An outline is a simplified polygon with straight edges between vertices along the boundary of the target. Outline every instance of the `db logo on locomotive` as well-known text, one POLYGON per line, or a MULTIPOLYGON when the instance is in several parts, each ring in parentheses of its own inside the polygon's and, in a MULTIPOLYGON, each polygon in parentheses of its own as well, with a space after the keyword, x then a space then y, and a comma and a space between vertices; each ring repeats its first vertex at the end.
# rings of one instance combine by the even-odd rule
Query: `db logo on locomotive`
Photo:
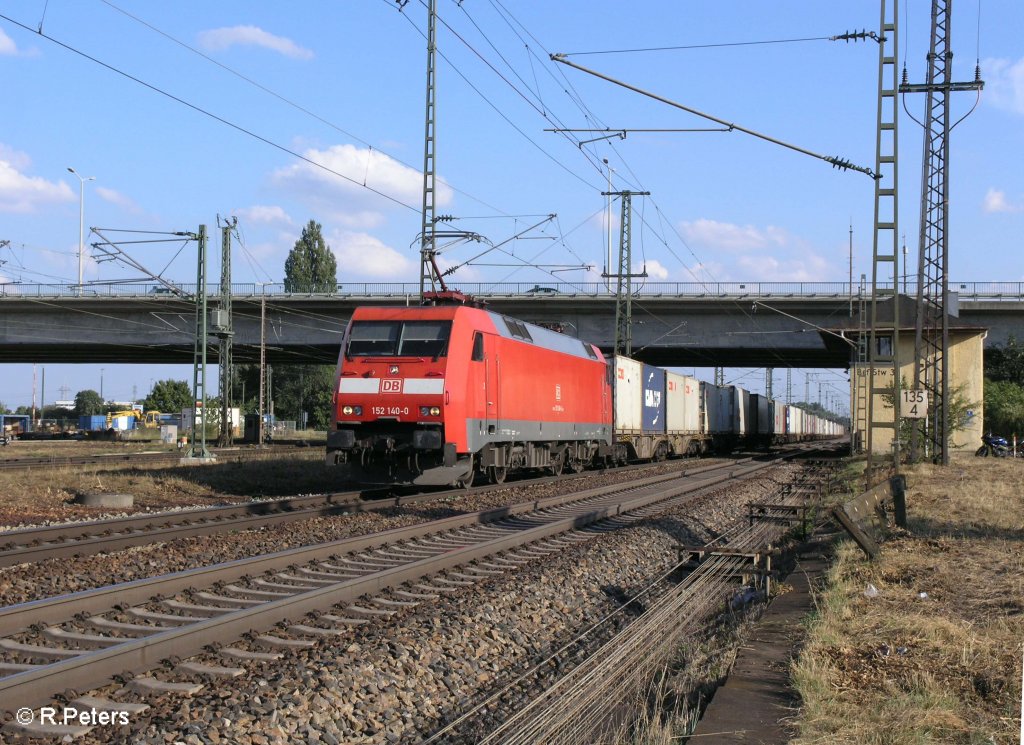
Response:
POLYGON ((381 393, 402 393, 403 379, 383 379, 381 386, 381 393))

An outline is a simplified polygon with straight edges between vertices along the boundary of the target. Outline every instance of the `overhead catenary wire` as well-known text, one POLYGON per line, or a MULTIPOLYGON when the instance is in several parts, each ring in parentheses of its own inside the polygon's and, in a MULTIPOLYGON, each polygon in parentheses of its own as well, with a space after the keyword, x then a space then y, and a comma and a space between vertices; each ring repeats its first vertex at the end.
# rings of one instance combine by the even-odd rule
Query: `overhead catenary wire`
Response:
POLYGON ((831 36, 820 36, 818 37, 788 38, 784 39, 764 40, 737 42, 729 42, 638 48, 630 48, 568 52, 564 56, 577 56, 638 53, 718 48, 784 44, 791 43, 800 43, 826 40, 831 40, 831 36))
MULTIPOLYGON (((226 126, 315 167, 369 191, 397 205, 418 213, 418 208, 382 191, 363 184, 358 180, 340 172, 225 118, 188 101, 157 86, 141 79, 104 61, 40 31, 37 35, 66 50, 186 107, 226 126)), ((1 18, 31 33, 37 33, 24 24, 0 12, 1 18)))
MULTIPOLYGON (((99 0, 109 7, 216 66, 293 108, 336 131, 364 145, 371 150, 375 150, 402 165, 415 171, 418 167, 405 162, 389 152, 327 119, 314 111, 294 101, 269 87, 210 56, 150 23, 118 6, 109 0, 99 0)), ((498 213, 504 213, 501 209, 488 203, 481 198, 448 183, 450 189, 498 213)), ((365 186, 366 178, 364 174, 363 185, 365 186)), ((366 167, 370 167, 368 158, 366 167)))

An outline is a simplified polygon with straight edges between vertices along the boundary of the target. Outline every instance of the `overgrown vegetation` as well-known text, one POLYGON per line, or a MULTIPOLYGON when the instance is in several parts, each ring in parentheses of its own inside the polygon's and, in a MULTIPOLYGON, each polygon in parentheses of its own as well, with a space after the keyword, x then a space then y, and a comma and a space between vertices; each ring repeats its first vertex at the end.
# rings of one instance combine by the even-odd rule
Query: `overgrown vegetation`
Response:
POLYGON ((963 462, 971 468, 918 465, 911 470, 908 503, 910 527, 885 544, 881 558, 870 564, 852 543, 843 543, 831 572, 829 588, 816 597, 817 612, 810 624, 808 641, 792 671, 803 702, 796 745, 824 742, 869 745, 970 744, 1015 742, 1020 728, 1021 641, 1024 635, 1024 498, 1019 490, 1020 464, 1013 461, 977 461, 972 458, 963 462))
POLYGON ((1007 435, 1024 435, 1024 347, 1011 335, 1007 344, 994 346, 986 349, 984 355, 985 384, 984 401, 985 425, 987 430, 1007 435))

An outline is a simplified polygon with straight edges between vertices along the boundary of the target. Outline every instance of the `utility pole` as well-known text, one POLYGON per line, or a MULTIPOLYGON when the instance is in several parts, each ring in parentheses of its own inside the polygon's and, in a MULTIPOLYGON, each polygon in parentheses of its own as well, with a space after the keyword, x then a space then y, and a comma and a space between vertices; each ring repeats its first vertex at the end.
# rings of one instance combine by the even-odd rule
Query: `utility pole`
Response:
POLYGON ((787 366, 786 375, 786 404, 792 404, 792 368, 787 366))
POLYGON ((765 382, 766 398, 770 400, 773 399, 774 368, 768 366, 765 371, 765 382))
POLYGON ((207 380, 208 310, 206 280, 207 230, 205 225, 200 225, 197 233, 191 236, 197 243, 197 269, 195 327, 196 328, 193 361, 193 420, 192 441, 188 452, 183 460, 194 459, 209 459, 213 457, 207 448, 206 439, 206 418, 207 380))
POLYGON ((949 462, 949 367, 947 363, 949 347, 948 239, 950 94, 956 91, 977 91, 979 96, 984 84, 980 77, 980 67, 976 65, 974 81, 954 83, 951 79, 953 54, 951 48, 952 0, 932 0, 930 49, 927 58, 927 75, 925 84, 908 84, 905 68, 900 93, 926 93, 918 266, 917 315, 915 330, 915 355, 914 388, 928 391, 928 416, 913 427, 911 442, 911 459, 918 459, 921 437, 936 463, 947 466, 949 462))
POLYGON ((219 388, 221 399, 219 446, 230 446, 233 442, 233 437, 231 416, 233 368, 233 333, 231 278, 231 234, 237 225, 237 218, 232 218, 221 227, 222 235, 222 247, 220 297, 219 309, 214 313, 212 326, 219 341, 219 388))
POLYGON ((606 278, 615 277, 617 280, 616 309, 615 353, 629 356, 632 352, 632 278, 644 278, 648 276, 645 269, 639 273, 633 273, 631 263, 631 196, 648 196, 650 192, 638 192, 626 190, 617 192, 606 192, 602 195, 612 195, 621 197, 620 239, 618 271, 615 275, 605 271, 602 276, 606 278))

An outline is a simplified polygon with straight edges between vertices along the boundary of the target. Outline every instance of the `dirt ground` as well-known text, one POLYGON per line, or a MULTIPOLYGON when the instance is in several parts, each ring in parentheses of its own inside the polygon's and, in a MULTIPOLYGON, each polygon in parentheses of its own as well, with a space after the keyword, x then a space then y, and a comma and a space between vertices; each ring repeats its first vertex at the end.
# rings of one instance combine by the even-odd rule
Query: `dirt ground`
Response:
POLYGON ((796 745, 824 742, 889 745, 1018 743, 1021 729, 1021 678, 1024 644, 1024 461, 957 457, 949 468, 921 465, 908 471, 908 531, 900 531, 884 544, 882 556, 872 563, 849 541, 842 546, 830 575, 831 585, 815 600, 819 611, 810 624, 810 638, 793 670, 804 707, 794 722, 800 732, 796 745))
MULTIPOLYGON (((322 448, 310 447, 246 460, 189 466, 161 465, 126 467, 122 465, 54 466, 29 470, 0 471, 0 530, 32 524, 97 518, 111 513, 107 510, 74 504, 75 497, 88 492, 128 493, 135 497, 135 512, 186 506, 205 506, 246 500, 338 491, 351 488, 337 469, 324 465, 322 448)), ((83 454, 78 451, 56 448, 50 452, 58 454, 83 454)))

